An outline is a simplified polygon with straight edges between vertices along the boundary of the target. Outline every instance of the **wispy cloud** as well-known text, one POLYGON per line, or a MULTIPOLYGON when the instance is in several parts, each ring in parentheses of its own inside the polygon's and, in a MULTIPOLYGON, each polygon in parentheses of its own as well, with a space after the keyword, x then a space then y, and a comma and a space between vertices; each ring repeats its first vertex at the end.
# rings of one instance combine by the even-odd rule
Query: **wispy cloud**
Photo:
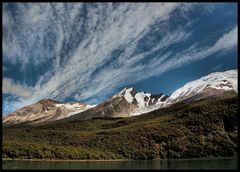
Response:
POLYGON ((30 98, 32 94, 32 88, 27 87, 26 85, 22 85, 18 83, 15 83, 12 79, 8 78, 3 78, 3 84, 2 82, 3 89, 3 93, 13 94, 14 95, 25 98, 30 98))
POLYGON ((231 31, 226 33, 219 39, 217 41, 214 45, 214 46, 209 49, 208 52, 212 53, 220 50, 226 50, 230 49, 238 44, 237 36, 238 30, 238 26, 235 26, 231 31))
MULTIPOLYGON (((59 70, 50 80, 39 89, 39 95, 49 94, 60 99, 75 93, 80 100, 85 99, 100 93, 107 89, 111 88, 110 92, 118 86, 125 84, 126 80, 136 72, 131 70, 136 70, 134 66, 140 61, 155 51, 161 49, 163 50, 171 45, 181 42, 188 38, 190 34, 185 32, 181 27, 172 32, 165 32, 165 36, 155 45, 148 51, 138 54, 133 54, 139 41, 151 30, 150 26, 156 22, 164 21, 168 19, 172 11, 178 7, 176 4, 159 5, 153 4, 149 5, 143 4, 136 6, 127 5, 125 6, 120 6, 119 9, 109 14, 107 18, 103 16, 97 27, 101 30, 95 30, 95 32, 83 41, 74 53, 72 57, 67 63, 64 69, 59 70), (112 58, 111 53, 118 48, 123 51, 119 57, 113 60, 112 58), (95 68, 100 68, 102 69, 95 74, 95 68), (112 60, 115 61, 109 65, 103 66, 112 60), (113 19, 117 16, 118 20, 113 19)), ((97 14, 95 17, 99 17, 97 14)), ((140 80, 140 78, 134 80, 140 80)), ((89 18, 94 18, 93 16, 89 18)))
POLYGON ((237 46, 237 31, 238 27, 236 25, 233 29, 226 33, 225 33, 216 41, 214 45, 206 47, 200 47, 200 48, 193 46, 188 49, 183 51, 176 54, 175 57, 161 65, 164 67, 160 70, 163 72, 164 72, 171 69, 180 67, 186 64, 188 64, 194 61, 197 61, 208 57, 213 54, 217 52, 223 52, 228 51, 228 50, 237 46))

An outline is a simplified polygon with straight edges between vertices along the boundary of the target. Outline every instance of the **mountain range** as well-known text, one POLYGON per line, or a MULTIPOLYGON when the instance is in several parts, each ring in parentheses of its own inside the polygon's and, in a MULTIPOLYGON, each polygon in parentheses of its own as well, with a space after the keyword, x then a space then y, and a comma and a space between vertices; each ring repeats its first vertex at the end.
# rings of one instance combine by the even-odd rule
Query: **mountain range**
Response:
POLYGON ((62 103, 49 99, 42 100, 34 104, 19 109, 3 118, 3 140, 2 157, 8 159, 52 159, 69 160, 90 159, 94 160, 99 159, 132 159, 137 160, 148 159, 189 158, 238 156, 238 101, 237 78, 237 70, 231 70, 229 71, 212 73, 197 80, 188 83, 175 91, 169 96, 162 93, 158 95, 142 92, 138 92, 133 88, 125 88, 107 100, 95 106, 87 105, 79 102, 69 103, 62 103))
POLYGON ((154 110, 174 105, 176 103, 184 101, 190 103, 201 99, 218 97, 224 95, 237 95, 238 92, 237 87, 237 70, 228 70, 230 71, 212 73, 197 80, 188 83, 175 91, 169 96, 162 93, 156 95, 144 92, 138 92, 133 88, 125 88, 111 97, 111 98, 97 105, 88 105, 80 102, 66 103, 61 103, 55 100, 49 99, 45 99, 31 105, 23 107, 6 116, 3 117, 3 124, 33 123, 31 124, 40 123, 44 123, 54 121, 61 121, 65 120, 69 121, 77 119, 86 119, 96 117, 127 117, 139 115, 150 112, 154 110))

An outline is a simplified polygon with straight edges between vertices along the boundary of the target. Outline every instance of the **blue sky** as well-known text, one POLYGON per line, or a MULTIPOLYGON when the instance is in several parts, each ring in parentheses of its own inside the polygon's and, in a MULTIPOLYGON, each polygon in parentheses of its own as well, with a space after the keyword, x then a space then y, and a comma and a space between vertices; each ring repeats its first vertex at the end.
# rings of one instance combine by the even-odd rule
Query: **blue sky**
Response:
POLYGON ((3 10, 3 95, 3 115, 23 106, 34 103, 42 99, 49 98, 64 102, 71 101, 79 101, 91 104, 100 103, 125 87, 133 87, 139 91, 144 91, 157 94, 162 92, 169 95, 175 90, 188 82, 199 78, 212 72, 229 70, 237 68, 237 34, 238 30, 237 19, 237 3, 106 3, 3 3, 3 10))

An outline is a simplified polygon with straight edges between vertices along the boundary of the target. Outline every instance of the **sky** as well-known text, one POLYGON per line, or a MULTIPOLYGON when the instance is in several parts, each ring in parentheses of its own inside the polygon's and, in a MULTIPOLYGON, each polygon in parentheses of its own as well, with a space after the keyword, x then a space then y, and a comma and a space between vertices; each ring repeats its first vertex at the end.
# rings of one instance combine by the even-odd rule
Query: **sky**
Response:
POLYGON ((237 3, 3 3, 2 22, 3 35, 2 39, 3 61, 2 59, 3 85, 2 102, 4 115, 24 106, 35 103, 42 99, 50 98, 63 102, 79 101, 89 104, 97 104, 109 98, 125 87, 133 87, 138 91, 143 91, 155 94, 163 93, 168 95, 188 82, 199 78, 213 72, 237 69, 237 35, 238 31, 237 16, 237 3))

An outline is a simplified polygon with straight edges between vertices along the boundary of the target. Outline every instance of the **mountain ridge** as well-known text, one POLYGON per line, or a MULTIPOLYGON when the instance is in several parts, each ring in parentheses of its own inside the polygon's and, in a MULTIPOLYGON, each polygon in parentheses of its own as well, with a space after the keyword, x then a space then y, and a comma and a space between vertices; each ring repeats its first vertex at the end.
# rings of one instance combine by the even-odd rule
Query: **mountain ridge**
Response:
POLYGON ((61 103, 55 100, 49 99, 45 99, 41 100, 35 104, 24 107, 19 109, 7 116, 3 117, 3 124, 11 123, 28 122, 39 123, 65 119, 70 118, 69 120, 80 119, 78 118, 86 119, 94 117, 127 117, 139 115, 150 112, 154 110, 170 106, 178 102, 186 100, 185 103, 193 102, 203 98, 207 98, 216 97, 227 94, 238 94, 237 87, 237 69, 220 72, 215 72, 188 83, 176 90, 169 96, 162 93, 156 94, 147 93, 143 91, 139 92, 132 87, 126 87, 105 101, 95 106, 87 105, 81 102, 65 103, 61 103), (48 115, 48 111, 51 111, 51 115, 48 115), (26 118, 23 118, 24 114, 26 118))

